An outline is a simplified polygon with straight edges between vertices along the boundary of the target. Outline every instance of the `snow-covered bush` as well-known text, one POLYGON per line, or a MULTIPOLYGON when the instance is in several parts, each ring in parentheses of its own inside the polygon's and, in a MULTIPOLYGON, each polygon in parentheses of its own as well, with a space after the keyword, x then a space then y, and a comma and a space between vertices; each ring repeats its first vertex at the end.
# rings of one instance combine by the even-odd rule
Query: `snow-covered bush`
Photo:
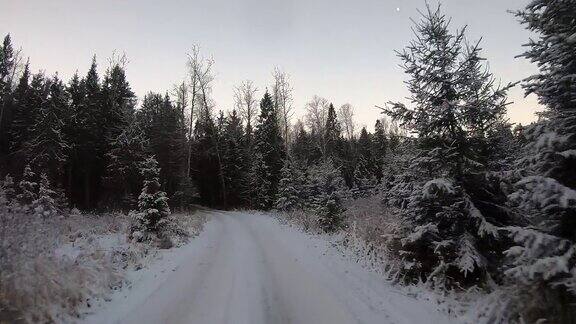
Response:
POLYGON ((38 191, 38 198, 32 202, 32 209, 37 216, 47 217, 56 214, 58 210, 57 205, 55 198, 58 194, 53 190, 52 190, 47 176, 44 172, 41 176, 41 179, 38 191))
POLYGON ((362 261, 365 265, 385 275, 390 279, 395 279, 401 264, 401 258, 399 254, 401 247, 399 239, 404 227, 402 218, 390 208, 383 203, 381 194, 373 196, 346 200, 344 204, 346 209, 344 216, 346 224, 344 232, 345 236, 342 242, 344 247, 351 249, 358 255, 358 261, 362 261))
POLYGON ((38 184, 35 180, 35 174, 32 170, 29 164, 25 166, 22 176, 22 178, 18 185, 19 189, 19 194, 17 195, 17 199, 20 205, 24 211, 28 211, 32 209, 32 205, 34 201, 38 198, 37 188, 38 184))
POLYGON ((6 175, 4 179, 0 184, 0 210, 9 210, 14 207, 15 202, 14 199, 16 194, 15 191, 13 178, 9 175, 6 175))

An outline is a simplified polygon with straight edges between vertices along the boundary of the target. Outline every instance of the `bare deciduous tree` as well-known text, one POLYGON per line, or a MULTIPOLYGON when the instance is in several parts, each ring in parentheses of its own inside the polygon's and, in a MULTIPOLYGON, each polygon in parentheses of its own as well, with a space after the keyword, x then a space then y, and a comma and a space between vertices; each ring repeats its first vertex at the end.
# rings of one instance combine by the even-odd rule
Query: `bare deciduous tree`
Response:
POLYGON ((354 114, 354 109, 352 105, 348 103, 346 103, 339 108, 338 116, 346 136, 350 142, 355 136, 355 123, 353 118, 354 114))
POLYGON ((248 136, 251 136, 253 124, 254 124, 257 114, 257 108, 258 110, 256 93, 258 91, 251 80, 245 80, 239 85, 235 87, 234 92, 234 102, 235 108, 240 114, 242 118, 246 124, 246 131, 248 136))
POLYGON ((289 80, 289 75, 284 71, 277 67, 274 69, 272 74, 274 79, 274 83, 272 87, 272 92, 275 108, 283 137, 285 141, 286 148, 289 148, 290 134, 290 121, 293 115, 293 109, 292 102, 293 104, 292 89, 289 80))
MULTIPOLYGON (((192 52, 188 54, 188 62, 187 62, 189 73, 189 86, 191 93, 191 111, 190 113, 192 126, 195 117, 204 118, 210 116, 210 109, 214 106, 208 97, 211 92, 211 84, 214 79, 212 68, 215 61, 211 58, 206 58, 200 55, 200 48, 197 44, 192 47, 192 52), (196 107, 200 107, 196 112, 196 107)), ((192 133, 192 128, 189 132, 192 133)))
POLYGON ((174 85, 173 89, 172 94, 176 99, 176 105, 182 116, 182 118, 184 118, 186 110, 188 106, 189 100, 189 91, 188 86, 186 82, 182 82, 182 83, 174 85))
POLYGON ((192 151, 192 141, 195 118, 203 119, 210 118, 210 112, 211 106, 208 96, 211 91, 211 84, 214 79, 212 72, 212 67, 215 61, 211 58, 204 58, 200 53, 200 47, 193 44, 191 53, 187 54, 188 58, 187 62, 189 82, 188 87, 190 94, 190 109, 189 120, 190 126, 188 132, 189 144, 187 158, 187 169, 186 174, 190 177, 190 167, 192 151), (200 109, 196 110, 197 106, 200 109))
POLYGON ((306 111, 305 122, 308 127, 312 133, 319 136, 323 136, 328 112, 329 104, 328 100, 319 96, 315 95, 306 105, 306 111))

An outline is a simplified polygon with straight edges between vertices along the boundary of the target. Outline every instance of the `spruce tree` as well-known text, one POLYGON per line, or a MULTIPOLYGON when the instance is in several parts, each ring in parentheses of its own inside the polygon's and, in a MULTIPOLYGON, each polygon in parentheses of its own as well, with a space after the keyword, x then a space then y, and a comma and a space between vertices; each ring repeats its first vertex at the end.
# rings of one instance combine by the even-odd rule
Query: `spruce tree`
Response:
POLYGON ((136 103, 136 97, 134 93, 131 89, 126 77, 125 69, 120 63, 116 62, 112 66, 105 74, 102 85, 102 96, 103 112, 102 125, 105 129, 105 138, 110 142, 117 138, 128 124, 133 114, 136 103))
POLYGON ((246 162, 243 148, 244 132, 242 121, 234 109, 230 115, 225 119, 223 133, 221 134, 222 142, 222 166, 224 177, 226 184, 226 193, 228 204, 232 206, 238 206, 245 202, 242 195, 243 189, 243 183, 249 166, 246 162))
POLYGON ((308 201, 307 205, 318 215, 318 219, 319 225, 324 231, 329 232, 337 230, 342 226, 344 220, 342 216, 344 209, 342 205, 342 193, 345 187, 345 183, 340 171, 334 164, 331 159, 325 159, 319 163, 310 167, 308 171, 309 177, 307 185, 308 195, 308 201))
POLYGON ((514 13, 528 29, 536 34, 536 38, 530 40, 522 56, 537 64, 539 72, 523 81, 523 85, 527 94, 536 94, 541 105, 545 107, 541 120, 524 131, 525 144, 511 179, 513 193, 509 196, 510 205, 521 218, 516 226, 508 226, 508 231, 515 244, 505 252, 508 258, 505 273, 511 284, 508 288, 510 293, 505 298, 512 321, 518 318, 523 322, 544 321, 558 323, 572 323, 576 321, 576 315, 573 306, 576 301, 576 210, 576 90, 576 27, 575 21, 576 1, 550 1, 536 0, 529 3, 526 7, 514 13))
POLYGON ((487 140, 484 129, 477 130, 477 126, 495 125, 501 121, 505 106, 507 86, 495 88, 492 75, 480 65, 480 49, 478 44, 471 46, 464 41, 464 28, 453 34, 449 29, 449 20, 437 9, 433 11, 430 7, 415 27, 417 38, 399 55, 404 63, 405 72, 411 76, 407 84, 411 94, 411 108, 399 103, 391 103, 384 111, 410 131, 418 135, 419 154, 412 163, 412 187, 397 186, 404 210, 400 212, 410 225, 406 230, 406 237, 402 242, 406 264, 404 269, 408 279, 429 279, 439 285, 465 284, 482 284, 488 277, 488 261, 494 254, 486 247, 497 248, 495 244, 499 238, 495 224, 500 225, 504 222, 489 210, 480 211, 471 195, 477 190, 482 190, 479 185, 466 187, 468 178, 486 169, 480 143, 487 140))
POLYGON ((39 114, 33 128, 30 141, 26 145, 27 155, 32 158, 32 163, 40 169, 45 171, 52 180, 55 181, 60 179, 62 167, 67 158, 69 146, 62 131, 63 127, 63 116, 67 109, 68 98, 64 86, 56 75, 51 81, 48 99, 40 108, 39 114))
POLYGON ((111 144, 111 148, 107 155, 108 163, 104 182, 113 204, 117 203, 121 203, 121 207, 128 208, 135 204, 139 189, 142 181, 140 173, 140 166, 146 158, 148 153, 148 141, 138 122, 132 121, 116 138, 111 144))
POLYGON ((224 203, 225 191, 224 193, 225 183, 221 166, 221 161, 218 157, 220 151, 218 134, 213 120, 210 115, 209 109, 199 117, 194 130, 193 155, 192 165, 193 179, 197 182, 201 198, 204 203, 210 206, 217 206, 221 207, 224 203))
POLYGON ((0 48, 0 156, 7 154, 10 146, 9 138, 10 132, 10 128, 12 121, 12 80, 15 74, 16 64, 16 56, 12 44, 10 34, 6 35, 0 48))
POLYGON ((62 132, 68 143, 69 147, 68 152, 68 158, 65 164, 65 173, 64 186, 71 201, 75 204, 81 202, 84 197, 82 194, 83 188, 80 181, 84 180, 83 170, 87 167, 83 164, 87 162, 82 159, 86 132, 83 128, 82 117, 82 110, 84 109, 86 92, 85 89, 85 80, 79 77, 77 71, 68 84, 66 89, 68 96, 68 100, 67 110, 64 115, 62 132))
POLYGON ((270 209, 273 205, 277 192, 278 185, 280 178, 285 156, 284 142, 281 137, 278 121, 270 95, 266 92, 260 104, 260 111, 259 122, 255 131, 255 153, 261 157, 261 161, 255 161, 255 169, 262 173, 258 177, 264 182, 257 187, 270 187, 269 191, 265 192, 267 196, 264 204, 259 208, 270 209))
POLYGON ((341 129, 340 124, 337 118, 336 112, 334 106, 330 103, 328 111, 325 128, 324 137, 324 158, 330 158, 334 160, 338 160, 341 155, 341 129))
POLYGON ((385 127, 382 121, 378 119, 375 124, 374 129, 374 134, 372 142, 372 149, 375 161, 376 173, 376 179, 380 182, 383 177, 383 167, 389 147, 388 139, 385 127))
POLYGON ((11 152, 18 152, 22 149, 24 144, 30 139, 30 132, 34 124, 36 118, 38 107, 33 107, 31 104, 33 95, 30 83, 30 77, 29 63, 27 63, 17 85, 14 94, 14 116, 11 131, 11 139, 10 148, 11 152))
POLYGON ((150 240, 153 234, 157 236, 162 235, 168 224, 166 219, 170 214, 166 193, 160 190, 159 176, 160 172, 157 161, 154 157, 149 157, 141 164, 141 171, 143 179, 143 185, 141 193, 138 199, 138 211, 132 214, 134 222, 131 232, 131 237, 137 241, 143 241, 150 240))
POLYGON ((84 208, 92 208, 95 206, 100 185, 100 181, 105 169, 104 148, 106 143, 101 126, 103 117, 102 112, 102 103, 101 86, 97 70, 96 58, 94 55, 91 66, 83 82, 81 91, 84 92, 83 101, 78 107, 78 111, 76 116, 79 126, 77 154, 79 163, 77 165, 79 184, 74 190, 78 195, 78 200, 84 208))
POLYGON ((288 158, 287 158, 281 171, 282 176, 279 183, 279 187, 277 197, 275 204, 275 209, 286 211, 290 211, 304 208, 307 191, 305 187, 306 180, 302 171, 295 162, 288 158))
POLYGON ((294 159, 300 163, 306 165, 319 161, 322 157, 322 153, 319 146, 315 145, 315 141, 312 134, 308 133, 305 129, 302 123, 298 123, 296 127, 295 136, 294 141, 292 145, 291 154, 294 159))
POLYGON ((360 192, 364 194, 376 184, 376 164, 372 152, 371 136, 363 126, 359 139, 358 138, 357 161, 354 176, 355 185, 360 192))

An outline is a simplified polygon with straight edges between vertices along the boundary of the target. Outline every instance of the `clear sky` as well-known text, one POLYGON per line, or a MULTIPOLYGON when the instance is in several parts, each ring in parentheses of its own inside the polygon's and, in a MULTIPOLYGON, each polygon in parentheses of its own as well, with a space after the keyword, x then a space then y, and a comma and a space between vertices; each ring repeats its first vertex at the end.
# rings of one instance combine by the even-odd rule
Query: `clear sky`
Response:
MULTIPOLYGON (((245 79, 252 79, 261 91, 271 83, 271 73, 275 65, 289 73, 294 91, 294 103, 297 118, 303 114, 305 103, 315 94, 325 97, 337 105, 349 102, 355 107, 357 124, 371 126, 381 113, 373 105, 381 105, 390 100, 402 101, 408 94, 402 81, 406 79, 394 51, 404 48, 412 38, 410 17, 418 17, 416 10, 425 8, 424 0, 192 0, 170 1, 126 0, 0 0, 0 34, 12 33, 13 41, 30 57, 32 70, 44 69, 48 75, 57 72, 67 80, 77 69, 82 75, 87 72, 93 53, 97 55, 102 73, 112 52, 125 52, 129 60, 127 74, 133 89, 140 98, 149 90, 165 92, 186 76, 186 54, 193 44, 199 44, 204 52, 212 55, 215 60, 214 98, 220 109, 231 109, 233 101, 233 86, 245 79)), ((453 28, 468 24, 468 36, 473 40, 483 37, 484 52, 496 77, 505 82, 521 80, 535 71, 535 66, 523 59, 515 59, 530 35, 507 10, 522 8, 529 0, 444 0, 442 5, 445 13, 452 17, 453 28)), ((513 122, 527 123, 534 119, 533 113, 539 108, 534 97, 525 98, 519 87, 510 92, 509 118, 513 122)), ((435 0, 429 0, 430 5, 436 5, 435 0)))

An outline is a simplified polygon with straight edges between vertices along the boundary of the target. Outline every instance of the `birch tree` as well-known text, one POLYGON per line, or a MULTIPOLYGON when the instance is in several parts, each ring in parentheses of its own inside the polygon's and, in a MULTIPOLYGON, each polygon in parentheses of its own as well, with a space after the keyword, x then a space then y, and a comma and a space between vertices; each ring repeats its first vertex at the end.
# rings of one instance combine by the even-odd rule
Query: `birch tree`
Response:
POLYGON ((286 146, 287 148, 289 146, 290 138, 290 121, 293 115, 293 105, 292 89, 289 80, 290 76, 284 71, 277 67, 276 67, 272 73, 274 80, 272 91, 274 106, 280 126, 280 130, 286 146))

